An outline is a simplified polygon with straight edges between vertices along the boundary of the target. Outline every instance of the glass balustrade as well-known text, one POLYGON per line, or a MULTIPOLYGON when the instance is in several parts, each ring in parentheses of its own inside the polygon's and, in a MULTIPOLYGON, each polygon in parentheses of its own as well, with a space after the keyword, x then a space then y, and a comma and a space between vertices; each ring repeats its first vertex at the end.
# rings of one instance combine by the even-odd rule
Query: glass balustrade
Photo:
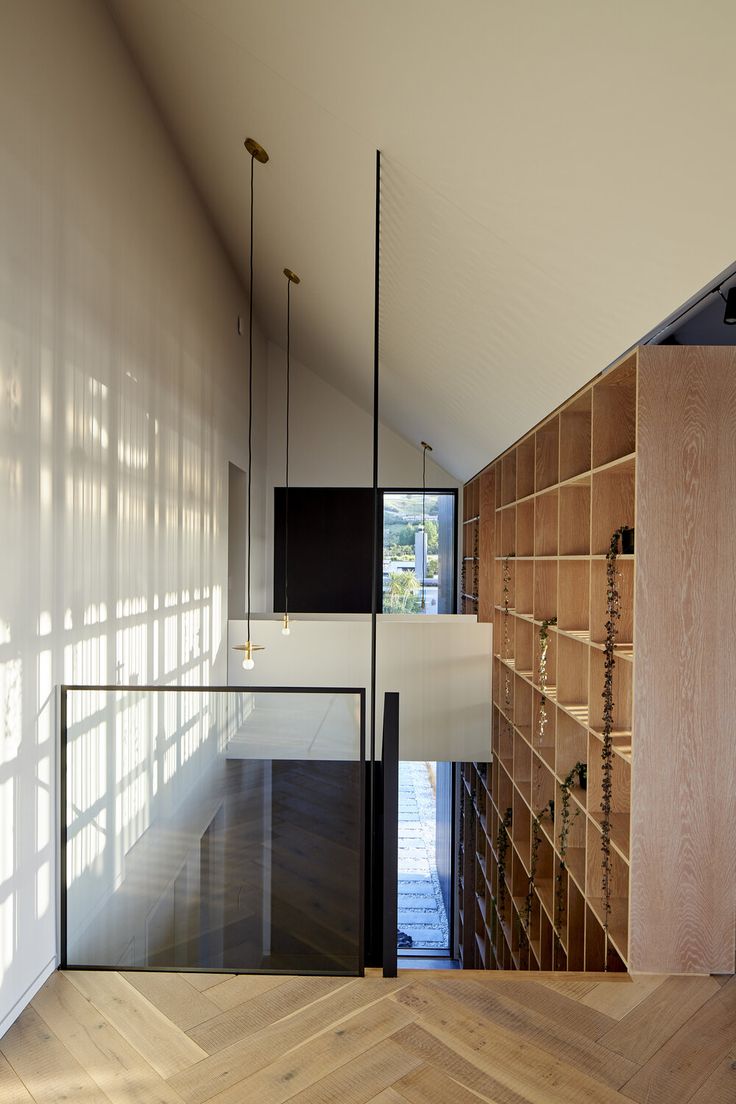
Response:
POLYGON ((365 730, 364 692, 356 689, 248 690, 175 687, 65 687, 61 703, 62 962, 65 966, 356 975, 362 970, 365 730))

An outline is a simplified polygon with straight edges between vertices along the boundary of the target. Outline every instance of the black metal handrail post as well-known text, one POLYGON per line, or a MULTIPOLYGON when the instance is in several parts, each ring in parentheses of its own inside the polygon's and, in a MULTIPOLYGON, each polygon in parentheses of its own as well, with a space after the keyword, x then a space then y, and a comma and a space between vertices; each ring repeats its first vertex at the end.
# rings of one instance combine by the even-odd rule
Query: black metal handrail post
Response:
POLYGON ((382 746, 383 814, 383 897, 382 956, 384 977, 397 977, 398 881, 398 806, 399 734, 399 693, 387 692, 384 697, 383 737, 382 746))

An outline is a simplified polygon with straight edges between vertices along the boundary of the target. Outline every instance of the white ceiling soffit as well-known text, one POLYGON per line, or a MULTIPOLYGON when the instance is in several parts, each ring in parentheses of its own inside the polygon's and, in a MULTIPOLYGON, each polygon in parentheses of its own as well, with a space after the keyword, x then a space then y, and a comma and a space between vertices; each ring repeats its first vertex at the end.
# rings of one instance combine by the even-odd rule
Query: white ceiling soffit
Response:
POLYGON ((284 341, 284 264, 303 277, 293 315, 299 359, 369 409, 372 383, 374 178, 376 147, 384 153, 382 252, 382 419, 408 438, 432 442, 437 462, 460 477, 468 477, 736 258, 736 230, 728 188, 736 173, 736 97, 733 92, 736 10, 730 0, 627 0, 615 5, 594 0, 533 0, 523 4, 468 0, 110 0, 233 258, 246 274, 248 164, 241 142, 249 133, 266 145, 272 162, 257 169, 256 310, 273 340, 284 341))

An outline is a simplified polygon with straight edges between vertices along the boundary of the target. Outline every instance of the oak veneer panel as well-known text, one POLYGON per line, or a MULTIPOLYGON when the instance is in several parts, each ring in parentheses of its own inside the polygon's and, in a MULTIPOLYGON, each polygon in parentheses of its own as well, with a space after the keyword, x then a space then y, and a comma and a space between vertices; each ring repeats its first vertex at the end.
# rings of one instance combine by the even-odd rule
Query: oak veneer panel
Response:
POLYGON ((642 972, 733 972, 735 959, 736 867, 733 828, 736 818, 736 761, 733 730, 736 705, 734 622, 736 618, 736 511, 733 504, 736 481, 736 348, 646 347, 639 352, 639 404, 637 478, 637 572, 635 606, 635 739, 633 744, 630 966, 642 972))
POLYGON ((591 466, 591 417, 592 391, 588 388, 579 398, 564 408, 560 414, 560 480, 563 481, 589 470, 591 466))
POLYGON ((516 466, 516 498, 521 499, 533 494, 535 487, 535 440, 533 432, 526 440, 520 443, 516 450, 517 457, 516 466))
POLYGON ((637 377, 637 355, 635 351, 622 363, 605 375, 593 386, 592 425, 592 462, 594 467, 608 463, 619 457, 627 455, 634 451, 636 442, 636 399, 637 377))
POLYGON ((478 617, 480 621, 488 622, 493 620, 493 583, 495 532, 495 470, 491 468, 483 472, 479 478, 480 488, 479 556, 480 562, 478 566, 479 578, 479 590, 478 617))
POLYGON ((559 417, 552 417, 538 428, 535 433, 535 445, 536 449, 535 466, 536 470, 535 483, 535 490, 540 491, 558 482, 559 476, 559 417))

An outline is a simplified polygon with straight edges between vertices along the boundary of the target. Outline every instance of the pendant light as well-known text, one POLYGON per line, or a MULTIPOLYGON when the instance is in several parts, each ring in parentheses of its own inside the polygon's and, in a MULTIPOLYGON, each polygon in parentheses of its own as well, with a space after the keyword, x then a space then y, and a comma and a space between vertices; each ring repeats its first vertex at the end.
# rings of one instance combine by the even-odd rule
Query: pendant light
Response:
POLYGON ((247 506, 247 561, 246 568, 247 580, 246 585, 247 609, 246 613, 247 627, 247 639, 245 644, 236 646, 236 650, 245 652, 242 665, 245 670, 251 670, 255 667, 254 652, 264 649, 262 645, 253 644, 251 636, 251 580, 252 492, 252 440, 253 418, 253 266, 254 243, 253 238, 254 214, 254 165, 256 161, 262 164, 268 163, 269 156, 265 149, 254 139, 247 138, 244 145, 251 158, 250 175, 250 234, 249 257, 249 344, 248 349, 249 383, 248 449, 247 506))
POLYGON ((432 446, 424 441, 420 442, 423 451, 422 458, 422 590, 421 607, 423 611, 426 606, 425 598, 426 584, 427 550, 428 548, 428 543, 426 531, 426 459, 428 451, 433 451, 432 446))
POLYGON ((289 476, 290 414, 290 294, 292 284, 296 285, 300 284, 300 279, 292 270, 285 268, 283 273, 287 280, 287 315, 286 338, 286 436, 285 459, 285 495, 284 518, 284 611, 282 625, 282 635, 290 636, 290 626, 288 598, 288 528, 289 506, 289 476))

